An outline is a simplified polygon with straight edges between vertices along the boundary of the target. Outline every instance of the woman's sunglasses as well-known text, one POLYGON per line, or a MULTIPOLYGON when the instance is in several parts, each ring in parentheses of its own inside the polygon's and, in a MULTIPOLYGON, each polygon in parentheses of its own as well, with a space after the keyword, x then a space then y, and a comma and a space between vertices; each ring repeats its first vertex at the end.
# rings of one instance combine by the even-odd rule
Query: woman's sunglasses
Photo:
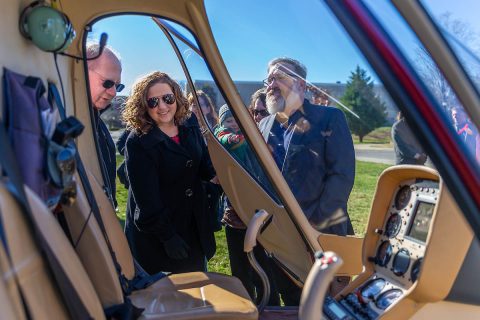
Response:
POLYGON ((156 97, 154 97, 147 99, 147 106, 152 109, 158 106, 161 98, 165 104, 171 105, 176 102, 175 96, 172 92, 171 94, 166 94, 162 96, 156 97))
POLYGON ((269 115, 268 111, 264 109, 262 110, 253 110, 252 112, 254 116, 261 115, 259 116, 263 116, 265 117, 269 115))

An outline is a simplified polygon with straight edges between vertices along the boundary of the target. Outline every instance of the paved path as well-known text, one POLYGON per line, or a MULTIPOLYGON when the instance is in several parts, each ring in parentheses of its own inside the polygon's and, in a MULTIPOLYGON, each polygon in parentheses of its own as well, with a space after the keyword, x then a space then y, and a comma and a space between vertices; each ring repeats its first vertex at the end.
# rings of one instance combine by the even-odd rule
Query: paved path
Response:
POLYGON ((378 147, 373 144, 354 144, 356 159, 358 160, 370 162, 389 164, 391 165, 395 164, 395 159, 393 147, 391 148, 382 147, 378 147))

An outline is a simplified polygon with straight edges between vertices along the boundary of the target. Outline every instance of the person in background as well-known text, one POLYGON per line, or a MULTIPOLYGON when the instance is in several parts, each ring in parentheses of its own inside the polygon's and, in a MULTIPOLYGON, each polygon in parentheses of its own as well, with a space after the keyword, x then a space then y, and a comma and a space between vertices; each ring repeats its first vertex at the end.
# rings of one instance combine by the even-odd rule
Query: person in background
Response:
POLYGON ((257 124, 264 118, 269 115, 269 114, 265 106, 266 106, 266 94, 264 88, 262 88, 254 92, 254 93, 251 97, 250 104, 248 108, 250 113, 254 119, 257 124))
MULTIPOLYGON (((246 226, 240 218, 235 210, 229 200, 225 197, 225 207, 222 221, 225 226, 225 231, 229 255, 230 264, 232 275, 239 278, 253 300, 259 302, 263 295, 263 286, 261 280, 250 264, 247 255, 243 250, 246 226)), ((249 166, 248 146, 240 129, 227 104, 224 104, 219 111, 219 125, 215 131, 215 135, 222 145, 244 166, 249 166)), ((254 249, 254 253, 257 260, 266 273, 270 280, 273 278, 269 259, 266 255, 265 251, 259 243, 254 249)), ((270 282, 271 291, 268 304, 269 306, 279 306, 279 298, 275 283, 270 282)))
MULTIPOLYGON (((130 133, 130 131, 126 129, 125 129, 121 135, 118 139, 116 143, 116 147, 120 155, 124 157, 125 155, 125 149, 126 141, 130 133)), ((128 177, 126 176, 125 161, 124 159, 117 169, 117 176, 119 179, 120 183, 128 190, 129 186, 128 177)))
POLYGON ((459 107, 455 107, 451 109, 451 116, 453 121, 454 127, 457 133, 465 144, 470 154, 476 155, 476 144, 478 132, 475 126, 471 122, 463 108, 459 107))
POLYGON ((212 181, 218 183, 202 136, 198 126, 187 121, 190 115, 187 102, 178 83, 165 73, 153 72, 138 80, 134 85, 122 115, 124 121, 131 132, 126 143, 126 160, 127 174, 130 185, 128 202, 135 201, 135 209, 131 211, 129 204, 126 220, 126 232, 135 257, 142 267, 151 274, 163 271, 176 273, 198 271, 206 271, 206 262, 215 254, 215 239, 210 223, 202 181, 212 181))
POLYGON ((317 105, 325 106, 329 106, 330 102, 329 95, 329 91, 326 89, 321 88, 317 88, 315 87, 312 92, 311 103, 317 105))
MULTIPOLYGON (((295 59, 287 58, 276 58, 268 63, 268 77, 264 81, 266 88, 266 104, 270 115, 261 121, 259 127, 277 165, 313 228, 324 233, 339 235, 353 234, 353 228, 347 210, 347 202, 354 183, 355 171, 355 155, 350 131, 344 113, 336 108, 313 105, 305 98, 307 71, 305 66, 295 59)), ((282 272, 276 272, 278 289, 286 305, 299 305, 301 290, 282 272)), ((349 279, 337 278, 335 282, 348 284, 349 279)))
POLYGON ((115 208, 117 207, 115 177, 116 179, 116 158, 115 145, 106 125, 100 117, 100 114, 107 109, 118 92, 122 91, 124 86, 121 82, 122 65, 118 56, 111 48, 105 46, 100 56, 100 44, 88 44, 86 51, 87 58, 99 57, 97 58, 87 61, 91 102, 92 102, 94 110, 95 130, 101 153, 101 165, 104 169, 107 176, 106 184, 109 191, 115 208))
POLYGON ((427 159, 427 155, 423 150, 420 144, 415 137, 409 127, 402 113, 398 112, 396 121, 393 125, 391 131, 391 135, 394 146, 395 156, 395 164, 399 165, 402 164, 411 164, 424 165, 427 159))
POLYGON ((214 130, 218 122, 218 117, 213 104, 211 100, 207 94, 201 90, 196 91, 202 114, 201 115, 197 106, 196 101, 191 92, 188 96, 188 102, 192 109, 198 119, 200 119, 203 115, 210 129, 214 130))

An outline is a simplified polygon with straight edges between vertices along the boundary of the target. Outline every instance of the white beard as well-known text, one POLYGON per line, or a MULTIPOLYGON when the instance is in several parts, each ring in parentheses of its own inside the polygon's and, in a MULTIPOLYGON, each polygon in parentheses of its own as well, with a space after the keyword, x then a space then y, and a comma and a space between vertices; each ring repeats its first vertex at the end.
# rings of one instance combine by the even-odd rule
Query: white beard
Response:
POLYGON ((273 115, 279 112, 283 112, 285 109, 285 99, 280 95, 277 96, 277 97, 273 94, 267 94, 266 99, 266 106, 269 113, 273 115))

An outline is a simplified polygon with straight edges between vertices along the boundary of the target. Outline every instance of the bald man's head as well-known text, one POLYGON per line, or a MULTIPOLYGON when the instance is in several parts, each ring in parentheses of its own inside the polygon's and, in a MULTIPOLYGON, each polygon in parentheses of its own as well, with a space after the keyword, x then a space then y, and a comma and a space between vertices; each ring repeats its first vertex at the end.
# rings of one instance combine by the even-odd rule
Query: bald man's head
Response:
MULTIPOLYGON (((94 107, 99 110, 106 108, 111 102, 116 95, 116 86, 121 83, 121 73, 122 69, 120 60, 117 54, 112 49, 105 47, 100 57, 96 58, 97 59, 87 61, 89 73, 90 89, 90 94, 94 107), (112 83, 116 84, 110 87, 108 87, 112 83)), ((100 51, 100 47, 97 43, 87 46, 87 58, 96 57, 100 51)))

